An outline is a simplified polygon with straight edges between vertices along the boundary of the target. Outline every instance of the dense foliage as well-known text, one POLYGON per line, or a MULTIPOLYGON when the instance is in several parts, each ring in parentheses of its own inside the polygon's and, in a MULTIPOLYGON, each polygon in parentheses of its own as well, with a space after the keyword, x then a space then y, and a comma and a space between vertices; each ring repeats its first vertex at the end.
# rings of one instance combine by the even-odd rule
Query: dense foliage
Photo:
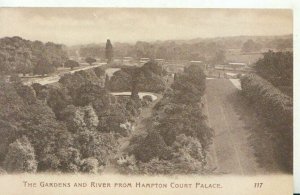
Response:
POLYGON ((206 77, 200 66, 194 65, 192 65, 185 69, 183 74, 176 74, 172 87, 174 91, 175 95, 176 98, 174 99, 176 102, 188 104, 191 103, 196 103, 200 101, 202 96, 204 95, 205 87, 205 79, 206 77))
POLYGON ((105 74, 103 69, 97 68, 89 70, 81 71, 71 74, 67 74, 63 76, 59 82, 53 85, 47 85, 33 84, 33 86, 25 86, 18 80, 14 80, 10 83, 2 80, 0 87, 0 132, 2 136, 0 138, 0 162, 3 168, 8 172, 42 172, 46 171, 65 172, 80 172, 95 173, 103 170, 115 153, 118 146, 117 138, 126 136, 131 132, 130 123, 139 113, 139 109, 142 105, 141 100, 135 102, 129 98, 118 98, 111 95, 104 87, 105 74))
POLYGON ((133 91, 134 94, 134 90, 140 91, 155 92, 161 92, 165 90, 165 82, 162 77, 162 76, 166 74, 165 70, 159 65, 155 62, 151 61, 141 66, 143 67, 137 67, 123 68, 119 71, 115 72, 108 82, 107 86, 108 86, 109 90, 114 91, 133 91))
POLYGON ((0 74, 23 73, 32 73, 41 75, 46 74, 53 72, 56 67, 62 66, 68 57, 63 45, 57 44, 51 42, 43 43, 39 41, 31 41, 23 39, 19 37, 7 37, 0 39, 0 74))
POLYGON ((252 74, 246 76, 241 79, 242 93, 249 101, 249 102, 256 111, 261 120, 266 127, 260 130, 266 131, 270 136, 274 145, 273 148, 276 153, 276 160, 282 168, 282 169, 290 172, 292 169, 293 155, 292 157, 293 135, 293 107, 292 99, 288 96, 284 94, 269 82, 262 78, 256 75, 252 74))
POLYGON ((173 86, 173 90, 166 91, 162 100, 156 104, 152 118, 153 127, 142 134, 132 137, 128 150, 128 157, 125 163, 121 163, 120 168, 123 172, 132 173, 155 174, 203 174, 208 171, 206 164, 206 155, 214 134, 213 130, 207 126, 206 118, 200 106, 200 101, 205 89, 205 76, 201 68, 194 66, 189 66, 181 76, 176 76, 173 86), (185 92, 181 85, 186 85, 188 84, 196 90, 189 92, 189 96, 177 97, 185 92))
POLYGON ((268 51, 270 52, 265 53, 263 58, 259 60, 256 64, 255 68, 258 74, 270 82, 284 92, 289 95, 292 96, 293 77, 293 53, 291 52, 278 52, 268 51))

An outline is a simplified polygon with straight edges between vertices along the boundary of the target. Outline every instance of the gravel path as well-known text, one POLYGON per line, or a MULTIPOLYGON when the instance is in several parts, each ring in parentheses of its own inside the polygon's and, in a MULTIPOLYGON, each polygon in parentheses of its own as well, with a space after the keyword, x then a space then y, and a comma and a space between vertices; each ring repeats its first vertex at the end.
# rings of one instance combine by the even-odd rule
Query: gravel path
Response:
POLYGON ((214 143, 209 154, 209 163, 212 168, 216 168, 216 172, 222 174, 227 174, 249 175, 262 173, 265 171, 258 167, 254 153, 248 142, 249 131, 245 128, 246 124, 236 112, 234 108, 235 104, 235 98, 237 95, 237 89, 228 79, 215 79, 213 80, 207 80, 207 85, 205 101, 205 109, 208 119, 208 123, 215 131, 214 143))

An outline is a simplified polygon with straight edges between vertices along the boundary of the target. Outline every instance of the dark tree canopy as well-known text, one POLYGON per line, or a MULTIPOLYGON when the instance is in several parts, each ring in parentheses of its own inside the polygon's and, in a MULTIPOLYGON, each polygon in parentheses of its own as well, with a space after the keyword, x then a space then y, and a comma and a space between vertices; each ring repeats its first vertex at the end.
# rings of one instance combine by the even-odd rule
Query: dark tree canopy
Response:
POLYGON ((51 42, 45 43, 38 41, 31 41, 23 39, 15 36, 16 37, 6 37, 0 39, 0 73, 5 74, 17 73, 21 73, 25 74, 28 73, 43 74, 47 74, 51 72, 56 68, 62 65, 67 59, 67 54, 63 45, 57 44, 51 42))
POLYGON ((70 67, 72 70, 74 67, 78 67, 79 65, 79 63, 73 60, 67 60, 65 63, 65 67, 70 67))
POLYGON ((291 52, 276 52, 270 51, 266 53, 265 53, 263 58, 257 61, 255 68, 258 74, 269 81, 274 85, 277 86, 281 86, 292 87, 293 83, 293 53, 291 52))
POLYGON ((172 89, 173 87, 175 93, 177 94, 175 100, 176 100, 178 104, 179 102, 187 104, 192 104, 201 100, 201 96, 204 95, 205 89, 205 79, 206 77, 201 67, 200 67, 196 65, 192 65, 187 68, 185 68, 184 73, 180 74, 176 74, 176 79, 174 79, 174 83, 172 85, 172 89))
POLYGON ((95 62, 96 62, 96 59, 95 58, 87 57, 85 60, 87 63, 91 65, 95 62))
POLYGON ((168 148, 161 135, 156 131, 152 131, 144 138, 141 137, 136 140, 138 142, 134 149, 133 153, 137 159, 143 162, 147 162, 152 159, 157 157, 160 159, 166 159, 170 157, 170 153, 168 148))
POLYGON ((34 74, 43 75, 51 73, 55 71, 55 67, 46 59, 44 58, 40 58, 39 60, 38 58, 36 65, 33 70, 33 72, 34 74))

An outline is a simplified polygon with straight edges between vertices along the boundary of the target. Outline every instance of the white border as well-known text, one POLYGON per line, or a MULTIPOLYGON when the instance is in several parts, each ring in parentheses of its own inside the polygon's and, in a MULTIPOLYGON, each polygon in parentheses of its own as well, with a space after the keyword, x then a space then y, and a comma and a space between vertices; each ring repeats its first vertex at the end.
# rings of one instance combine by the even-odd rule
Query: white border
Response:
POLYGON ((300 134, 299 130, 300 124, 300 105, 299 101, 300 95, 300 59, 299 55, 300 47, 300 39, 299 35, 300 29, 300 5, 299 1, 295 0, 225 0, 172 0, 168 1, 158 0, 101 0, 103 1, 95 0, 45 0, 41 1, 35 0, 0 0, 0 7, 133 7, 137 8, 140 7, 157 8, 161 7, 168 8, 273 8, 294 9, 294 174, 295 192, 300 193, 300 134))
POLYGON ((234 0, 225 0, 227 1, 219 0, 183 0, 185 1, 179 0, 166 1, 162 0, 45 0, 41 1, 35 0, 1 0, 0 5, 3 7, 142 7, 157 8, 161 7, 168 8, 227 8, 292 8, 297 3, 290 0, 244 0, 240 1, 234 0))

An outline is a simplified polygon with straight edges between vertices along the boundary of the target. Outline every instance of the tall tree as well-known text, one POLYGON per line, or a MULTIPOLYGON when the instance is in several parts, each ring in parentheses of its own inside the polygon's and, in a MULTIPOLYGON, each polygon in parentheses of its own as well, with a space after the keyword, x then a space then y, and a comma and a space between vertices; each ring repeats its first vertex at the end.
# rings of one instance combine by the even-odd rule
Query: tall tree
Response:
POLYGON ((108 39, 107 38, 105 53, 106 58, 108 63, 111 63, 113 59, 113 47, 110 40, 108 39))

